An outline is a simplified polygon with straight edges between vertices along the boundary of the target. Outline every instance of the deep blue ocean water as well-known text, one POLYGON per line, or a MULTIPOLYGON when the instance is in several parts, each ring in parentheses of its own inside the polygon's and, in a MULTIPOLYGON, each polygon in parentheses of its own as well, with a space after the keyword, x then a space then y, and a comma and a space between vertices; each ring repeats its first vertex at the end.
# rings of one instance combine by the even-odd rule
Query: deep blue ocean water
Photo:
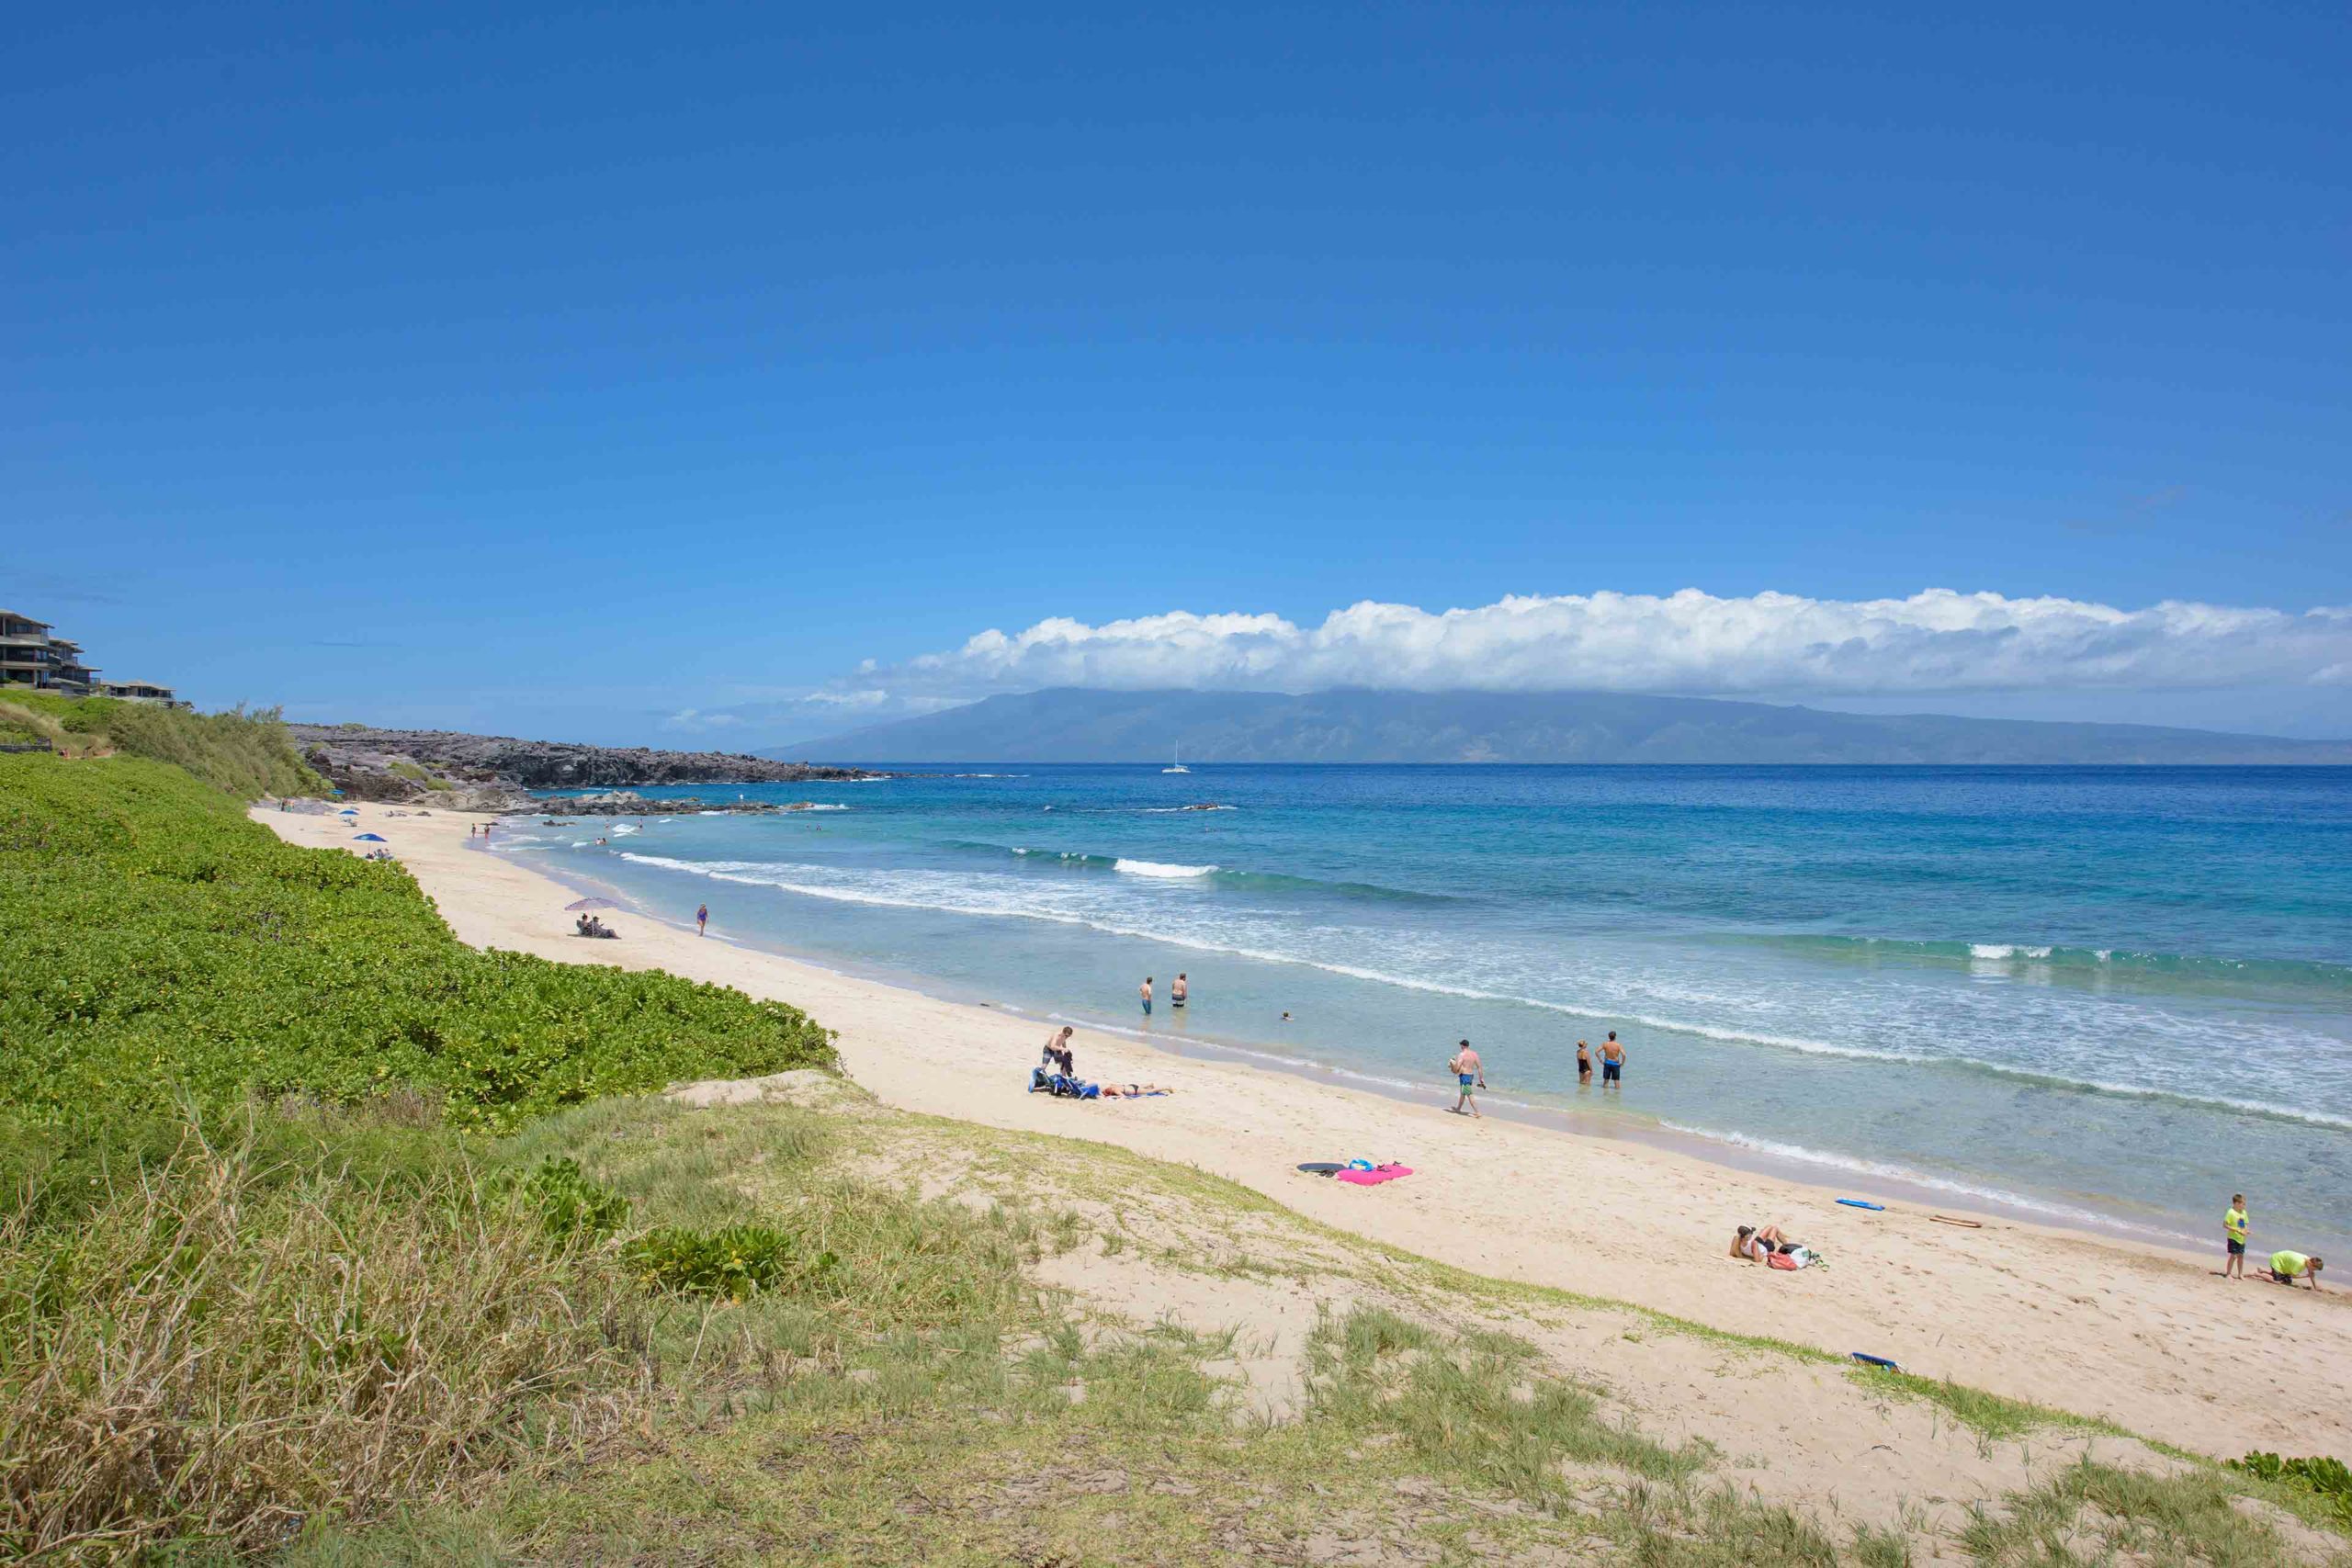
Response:
POLYGON ((958 997, 1435 1097, 1454 1040, 1478 1043, 1498 1107, 1587 1129, 1684 1135, 1835 1185, 1894 1184, 2205 1244, 2233 1190, 2251 1198, 2259 1248, 2352 1244, 2352 770, 1206 766, 1180 776, 1145 766, 972 765, 878 783, 675 791, 822 802, 823 812, 521 827, 500 848, 675 920, 707 900, 718 934, 958 997), (1573 1046, 1618 1029, 1632 1055, 1622 1094, 1577 1089, 1573 1046), (1189 974, 1193 1006, 1140 1018, 1136 983, 1189 974))

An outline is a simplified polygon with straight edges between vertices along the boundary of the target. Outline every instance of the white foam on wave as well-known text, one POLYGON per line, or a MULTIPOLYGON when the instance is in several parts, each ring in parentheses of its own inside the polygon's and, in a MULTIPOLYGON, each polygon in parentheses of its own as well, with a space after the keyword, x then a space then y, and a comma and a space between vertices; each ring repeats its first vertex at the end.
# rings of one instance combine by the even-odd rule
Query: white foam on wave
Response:
POLYGON ((1193 865, 1120 858, 1114 862, 1114 869, 1118 872, 1136 875, 1161 878, 1186 878, 1205 876, 1220 869, 1215 864, 1193 865))
MULTIPOLYGON (((2020 957, 2031 960, 2046 960, 2052 956, 2052 948, 2049 946, 2024 946, 2016 944, 1973 943, 1969 951, 1973 959, 1998 961, 2020 957)), ((2104 959, 2106 955, 2103 952, 2100 956, 2104 959)))
POLYGON ((2023 1195, 2001 1189, 1935 1176, 1891 1163, 1845 1156, 1745 1134, 1697 1127, 1663 1120, 1659 1125, 1674 1132, 1747 1149, 1778 1159, 1818 1166, 1995 1203, 2002 1206, 2095 1226, 2118 1227, 2176 1243, 2199 1244, 2200 1237, 2163 1228, 2123 1221, 2111 1214, 2023 1195))
POLYGON ((848 811, 855 808, 843 804, 812 803, 804 808, 808 811, 848 811))
POLYGON ((1170 807, 1155 807, 1136 808, 1143 814, 1170 814, 1218 812, 1238 810, 1237 806, 1216 804, 1170 807))
MULTIPOLYGON (((1018 903, 991 904, 830 886, 801 879, 825 871, 820 867, 761 862, 695 863, 624 852, 625 860, 838 902, 992 918, 1010 916, 1271 964, 1303 966, 1368 982, 1426 993, 1529 1007, 1583 1020, 1608 1019, 1665 1032, 1694 1036, 1729 1044, 1767 1047, 1808 1055, 1917 1066, 1971 1069, 2044 1086, 2139 1099, 2165 1100, 2330 1128, 2352 1128, 2352 1118, 2276 1104, 2075 1077, 1958 1055, 1934 1055, 1847 1045, 1762 1032, 1724 1028, 1620 1008, 1599 1008, 1482 988, 1274 950, 1221 942, 1018 903)), ((1206 874, 1216 867, 1175 868, 1142 874, 1181 877, 1206 874)), ((1121 862, 1120 870, 1148 863, 1121 862)))

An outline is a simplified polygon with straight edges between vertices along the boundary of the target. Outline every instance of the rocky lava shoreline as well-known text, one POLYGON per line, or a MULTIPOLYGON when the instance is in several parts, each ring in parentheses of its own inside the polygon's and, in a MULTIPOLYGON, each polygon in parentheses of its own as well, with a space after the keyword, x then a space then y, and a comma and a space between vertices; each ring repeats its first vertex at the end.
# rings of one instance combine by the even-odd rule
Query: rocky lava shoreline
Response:
MULTIPOLYGON (((379 729, 363 726, 288 725, 303 760, 348 797, 392 803, 434 805, 452 809, 509 813, 547 810, 528 791, 705 784, 720 784, 854 781, 891 775, 713 751, 670 751, 639 747, 616 748, 434 730, 379 729)), ((799 808, 761 803, 648 801, 631 795, 635 806, 598 809, 598 815, 654 815, 697 810, 780 810, 799 808)))

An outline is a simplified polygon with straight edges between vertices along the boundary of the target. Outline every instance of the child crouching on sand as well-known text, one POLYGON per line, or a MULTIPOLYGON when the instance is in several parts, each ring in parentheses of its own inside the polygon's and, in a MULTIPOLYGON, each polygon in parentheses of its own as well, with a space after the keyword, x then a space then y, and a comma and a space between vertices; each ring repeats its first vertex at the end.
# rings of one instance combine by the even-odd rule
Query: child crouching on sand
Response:
POLYGON ((2324 1260, 2320 1258, 2284 1249, 2272 1253, 2267 1275, 2275 1282, 2290 1287, 2300 1280, 2317 1292, 2317 1277, 2323 1271, 2324 1260))

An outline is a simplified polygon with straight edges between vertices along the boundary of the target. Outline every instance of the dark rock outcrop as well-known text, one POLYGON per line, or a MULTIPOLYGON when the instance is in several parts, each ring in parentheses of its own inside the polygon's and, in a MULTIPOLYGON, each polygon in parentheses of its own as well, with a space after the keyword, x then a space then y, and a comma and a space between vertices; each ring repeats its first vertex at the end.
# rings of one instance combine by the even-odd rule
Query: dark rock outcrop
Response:
MULTIPOLYGON (((531 790, 711 784, 790 783, 883 777, 855 769, 823 767, 719 752, 684 752, 550 742, 433 730, 385 730, 362 726, 288 725, 304 760, 349 797, 378 801, 435 803, 458 810, 512 812, 542 808, 525 793, 531 790)), ((685 807, 679 803, 655 802, 629 814, 662 814, 676 809, 739 809, 726 802, 685 807)))

